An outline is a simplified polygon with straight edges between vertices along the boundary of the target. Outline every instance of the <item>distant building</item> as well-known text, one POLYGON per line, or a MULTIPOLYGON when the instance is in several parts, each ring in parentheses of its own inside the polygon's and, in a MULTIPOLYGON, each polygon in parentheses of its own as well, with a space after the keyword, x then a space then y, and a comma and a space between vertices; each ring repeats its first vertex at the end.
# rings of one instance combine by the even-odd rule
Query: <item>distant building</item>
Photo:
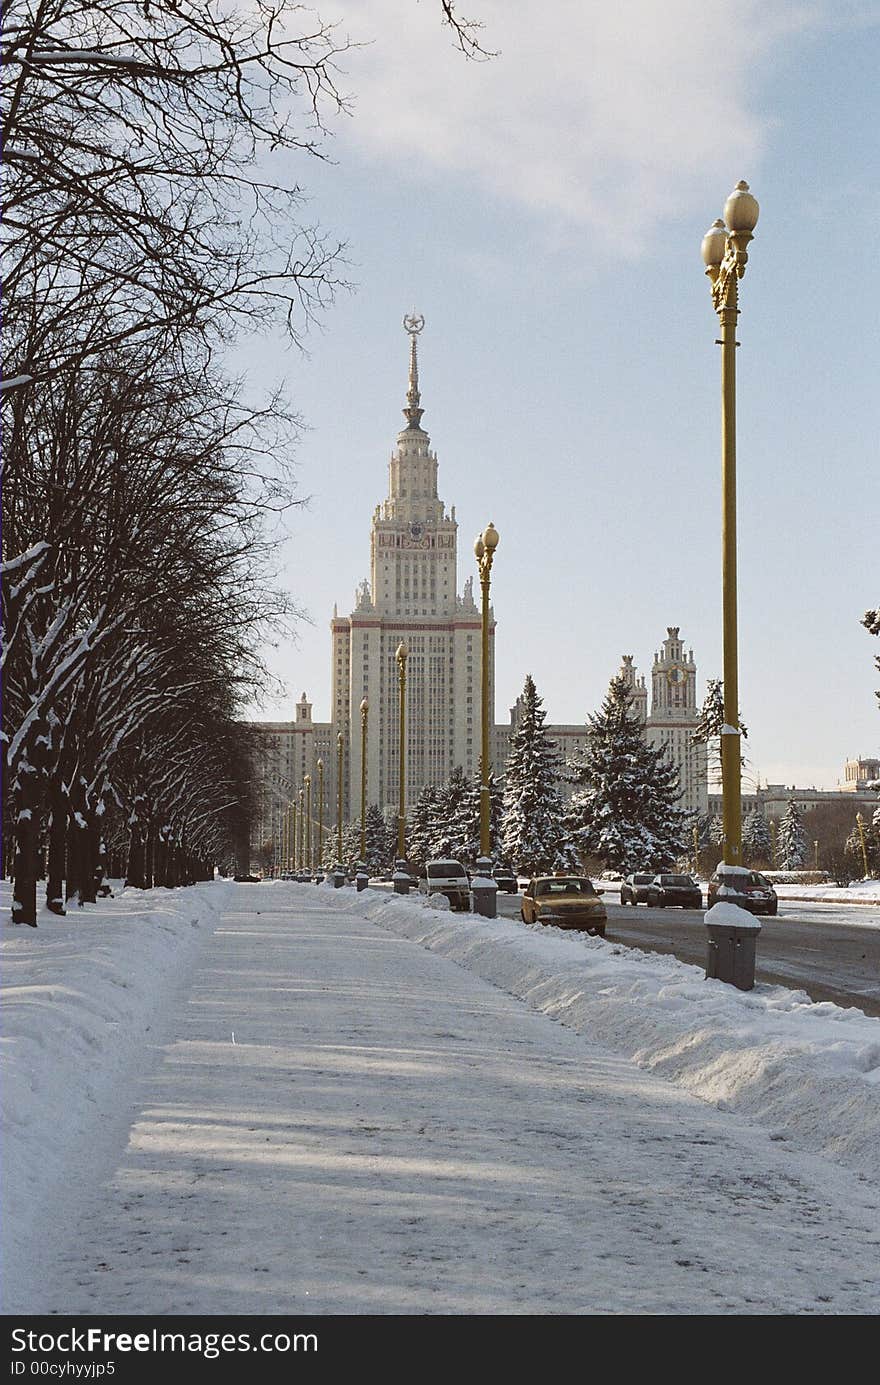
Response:
MULTIPOLYGON (((457 525, 454 505, 448 512, 438 493, 438 458, 422 425, 417 341, 424 319, 413 315, 403 322, 410 337, 409 372, 403 427, 389 461, 387 497, 374 510, 371 527, 370 574, 358 587, 352 612, 341 616, 335 608, 331 622, 331 721, 315 722, 305 691, 295 706, 294 720, 253 723, 258 787, 252 846, 283 839, 282 821, 293 804, 299 814, 304 775, 310 774, 313 824, 319 818, 318 785, 323 779, 323 825, 328 832, 337 821, 339 740, 342 735, 342 812, 346 823, 359 815, 361 798, 361 703, 368 700, 366 800, 396 813, 399 799, 399 687, 396 651, 402 641, 408 648, 406 691, 406 803, 409 810, 425 785, 441 785, 459 765, 469 777, 478 772, 481 746, 481 619, 470 578, 457 590, 457 525)), ((627 677, 649 742, 666 745, 679 771, 685 808, 706 812, 706 747, 693 745, 692 734, 697 725, 696 668, 691 650, 685 652, 677 627, 669 627, 661 652, 654 657, 650 716, 644 679, 637 676, 631 655, 624 656, 621 672, 627 677)), ((565 760, 580 756, 588 744, 587 727, 583 724, 547 726, 565 760)), ((510 723, 491 726, 490 762, 497 773, 504 772, 510 734, 519 720, 520 701, 511 709, 510 723)), ((490 611, 488 683, 490 706, 494 706, 495 619, 490 611)))
POLYGON ((880 783, 880 759, 870 758, 859 758, 846 761, 844 769, 844 783, 839 786, 842 791, 849 793, 857 793, 865 791, 871 783, 880 783))

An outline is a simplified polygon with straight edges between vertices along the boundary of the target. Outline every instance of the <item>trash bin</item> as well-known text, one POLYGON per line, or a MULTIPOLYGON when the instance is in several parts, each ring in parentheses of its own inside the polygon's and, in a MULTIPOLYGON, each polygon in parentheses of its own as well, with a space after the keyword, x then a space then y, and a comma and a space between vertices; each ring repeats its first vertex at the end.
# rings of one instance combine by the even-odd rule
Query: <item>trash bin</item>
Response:
POLYGON ((346 878, 346 874, 344 869, 341 865, 337 865, 334 869, 333 874, 333 882, 334 888, 340 888, 345 884, 346 878))
POLYGON ((756 945, 761 926, 752 915, 738 906, 726 902, 713 906, 704 917, 709 936, 707 947, 706 978, 718 979, 743 990, 753 989, 755 981, 756 945))
POLYGON ((358 893, 367 888, 369 881, 369 876, 366 867, 363 863, 358 863, 356 874, 356 886, 358 893))
POLYGON ((395 861, 395 869, 393 875, 393 892, 399 894, 408 894, 412 881, 405 861, 399 859, 395 861))
POLYGON ((492 875, 492 863, 487 857, 479 857, 476 862, 476 873, 471 881, 474 912, 484 917, 493 918, 497 917, 497 884, 492 875))

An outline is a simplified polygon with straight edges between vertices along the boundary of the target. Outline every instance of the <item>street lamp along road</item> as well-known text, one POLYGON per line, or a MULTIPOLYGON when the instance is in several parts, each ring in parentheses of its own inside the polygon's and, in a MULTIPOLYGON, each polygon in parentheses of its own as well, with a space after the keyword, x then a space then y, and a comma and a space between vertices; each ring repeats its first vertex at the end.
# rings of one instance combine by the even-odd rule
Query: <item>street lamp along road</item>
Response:
POLYGON ((343 732, 339 730, 337 738, 337 866, 335 874, 337 878, 343 871, 342 819, 343 813, 343 763, 344 741, 343 732))
POLYGON ((495 552, 499 542, 499 535, 491 521, 475 541, 474 548, 481 583, 482 603, 481 631, 482 641, 481 676, 481 745, 480 834, 480 857, 476 864, 476 875, 473 888, 475 911, 484 916, 496 918, 497 906, 497 888, 491 875, 492 865, 490 856, 489 723, 489 599, 491 571, 495 552))
POLYGON ((404 868, 405 854, 406 801, 405 792, 406 788, 405 775, 406 723, 406 667, 409 650, 405 642, 401 641, 396 650, 396 659, 398 667, 399 693, 399 789, 397 863, 394 874, 394 889, 396 893, 408 893, 409 878, 404 868))
POLYGON ((738 309, 738 281, 743 276, 748 258, 747 247, 759 217, 758 203, 742 180, 726 200, 723 219, 716 220, 703 238, 701 252, 711 284, 712 301, 720 321, 722 405, 722 569, 724 724, 721 736, 722 781, 722 811, 725 841, 724 860, 729 865, 742 866, 741 743, 739 716, 737 626, 736 465, 736 403, 735 358, 738 309))
POLYGON ((324 781, 324 765, 323 758, 317 759, 318 787, 318 864, 317 872, 323 881, 324 838, 323 833, 324 781))
POLYGON ((306 836, 305 855, 305 870, 310 876, 313 872, 312 847, 311 795, 311 775, 307 772, 304 776, 304 783, 306 794, 306 813, 305 832, 306 836))
POLYGON ((366 806, 367 792, 366 771, 367 749, 368 717, 369 703, 365 696, 360 705, 361 719, 361 824, 360 855, 361 863, 366 866, 366 806))

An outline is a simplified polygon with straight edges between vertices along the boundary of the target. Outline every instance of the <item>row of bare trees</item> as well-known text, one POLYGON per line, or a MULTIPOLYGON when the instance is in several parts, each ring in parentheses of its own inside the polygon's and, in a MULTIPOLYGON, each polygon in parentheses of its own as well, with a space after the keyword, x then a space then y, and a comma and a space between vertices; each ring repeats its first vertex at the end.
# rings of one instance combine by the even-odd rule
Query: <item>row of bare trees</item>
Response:
POLYGON ((216 0, 11 0, 4 10, 3 129, 5 188, 3 392, 4 840, 14 879, 14 921, 35 925, 38 881, 45 874, 48 907, 94 898, 106 874, 122 873, 133 885, 174 884, 209 875, 217 861, 231 863, 248 827, 250 759, 238 720, 242 702, 265 682, 260 646, 293 612, 273 586, 271 524, 294 499, 289 460, 297 423, 277 396, 256 398, 220 364, 238 334, 281 320, 294 340, 333 293, 337 249, 301 220, 298 187, 263 175, 263 167, 317 150, 325 111, 341 107, 334 79, 335 36, 310 13, 285 3, 242 5, 238 13, 216 0))

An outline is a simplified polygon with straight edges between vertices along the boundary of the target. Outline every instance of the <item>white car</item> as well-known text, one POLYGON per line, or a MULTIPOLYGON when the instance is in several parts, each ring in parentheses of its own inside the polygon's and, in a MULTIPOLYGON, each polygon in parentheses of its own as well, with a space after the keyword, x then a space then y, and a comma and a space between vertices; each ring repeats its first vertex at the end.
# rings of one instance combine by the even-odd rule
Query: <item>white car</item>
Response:
POLYGON ((429 896, 442 893, 449 901, 451 908, 466 911, 470 906, 470 883, 468 875, 461 863, 453 859, 439 859, 426 862, 426 875, 419 882, 419 890, 429 896))

